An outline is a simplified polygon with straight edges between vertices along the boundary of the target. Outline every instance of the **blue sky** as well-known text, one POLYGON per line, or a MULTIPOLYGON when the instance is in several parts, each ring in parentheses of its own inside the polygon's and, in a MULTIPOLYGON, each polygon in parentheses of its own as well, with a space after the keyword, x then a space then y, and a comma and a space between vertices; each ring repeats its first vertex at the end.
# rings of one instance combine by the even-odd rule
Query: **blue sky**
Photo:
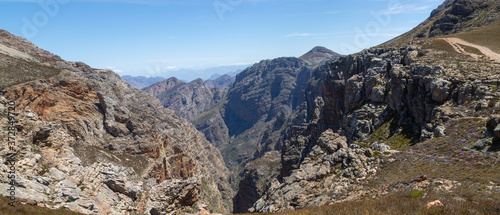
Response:
POLYGON ((0 0, 0 28, 7 30, 19 36, 26 37, 41 48, 57 54, 66 60, 84 62, 95 68, 110 68, 121 74, 151 76, 169 73, 175 75, 176 70, 184 68, 196 69, 226 65, 253 64, 261 60, 285 56, 299 56, 316 46, 323 46, 342 54, 350 54, 377 45, 411 29, 427 18, 432 10, 441 4, 444 0, 336 0, 142 0, 0 0))

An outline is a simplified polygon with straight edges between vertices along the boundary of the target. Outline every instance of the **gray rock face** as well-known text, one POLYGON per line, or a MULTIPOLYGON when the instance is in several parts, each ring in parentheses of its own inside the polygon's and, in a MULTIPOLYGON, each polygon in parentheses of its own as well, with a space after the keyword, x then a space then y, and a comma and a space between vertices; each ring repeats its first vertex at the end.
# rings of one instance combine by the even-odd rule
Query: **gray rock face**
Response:
POLYGON ((272 60, 266 60, 254 65, 237 75, 235 83, 228 93, 228 103, 225 112, 225 120, 229 130, 230 136, 235 136, 240 134, 251 127, 266 115, 271 115, 263 120, 267 120, 279 114, 289 115, 294 104, 290 102, 294 100, 291 94, 296 86, 297 76, 300 72, 309 70, 305 61, 295 58, 280 58, 272 60))
POLYGON ((497 147, 500 146, 500 116, 498 115, 494 115, 490 117, 487 123, 487 128, 489 132, 493 135, 493 144, 497 146, 497 147))
POLYGON ((491 144, 491 142, 487 140, 483 139, 484 140, 480 140, 475 143, 473 147, 474 149, 478 150, 482 150, 486 148, 487 146, 491 144))
POLYGON ((430 90, 432 94, 432 99, 437 102, 445 102, 450 94, 450 87, 451 83, 442 79, 434 79, 430 84, 430 90))

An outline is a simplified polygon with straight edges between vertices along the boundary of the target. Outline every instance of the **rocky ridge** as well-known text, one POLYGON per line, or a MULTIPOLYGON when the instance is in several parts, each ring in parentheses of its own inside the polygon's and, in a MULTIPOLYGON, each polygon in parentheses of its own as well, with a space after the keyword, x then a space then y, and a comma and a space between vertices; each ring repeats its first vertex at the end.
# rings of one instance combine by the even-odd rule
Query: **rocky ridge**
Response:
MULTIPOLYGON (((19 196, 21 200, 51 208, 59 208, 64 207, 84 213, 115 214, 130 214, 139 213, 158 214, 166 212, 178 213, 196 205, 200 210, 204 207, 216 212, 227 212, 230 208, 232 192, 227 183, 227 169, 218 150, 214 147, 188 122, 176 116, 170 111, 162 107, 158 100, 132 87, 111 71, 93 69, 82 63, 62 61, 53 56, 54 61, 45 61, 47 55, 38 58, 37 53, 47 53, 36 49, 25 52, 23 47, 33 46, 14 36, 2 37, 2 45, 30 56, 48 67, 59 71, 59 74, 47 76, 31 82, 23 83, 4 89, 2 101, 15 101, 18 119, 16 123, 20 135, 18 141, 20 148, 19 162, 16 162, 19 196)), ((7 186, 7 174, 2 174, 2 187, 7 186)), ((2 104, 2 112, 5 113, 6 107, 2 104)), ((4 159, 8 150, 3 150, 4 159)), ((15 57, 19 61, 27 60, 15 57)), ((4 163, 2 170, 7 170, 4 163)), ((13 73, 17 68, 11 67, 13 73)))

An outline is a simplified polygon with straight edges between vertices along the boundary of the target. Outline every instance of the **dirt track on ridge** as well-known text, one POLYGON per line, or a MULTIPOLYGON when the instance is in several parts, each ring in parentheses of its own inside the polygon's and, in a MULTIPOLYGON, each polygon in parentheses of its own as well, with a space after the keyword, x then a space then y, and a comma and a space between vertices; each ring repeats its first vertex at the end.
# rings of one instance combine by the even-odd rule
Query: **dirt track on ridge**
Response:
POLYGON ((454 48, 456 52, 473 56, 474 57, 480 57, 476 54, 470 53, 465 50, 461 45, 472 47, 477 49, 483 54, 493 60, 500 62, 500 54, 499 54, 484 46, 479 45, 471 43, 468 42, 458 38, 444 38, 443 40, 447 42, 454 48))

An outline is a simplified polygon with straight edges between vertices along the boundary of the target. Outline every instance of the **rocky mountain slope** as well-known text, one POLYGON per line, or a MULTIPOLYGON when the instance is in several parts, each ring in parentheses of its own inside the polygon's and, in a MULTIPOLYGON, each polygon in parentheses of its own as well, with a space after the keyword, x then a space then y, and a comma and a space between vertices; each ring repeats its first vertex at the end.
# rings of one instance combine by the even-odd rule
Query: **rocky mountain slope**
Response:
MULTIPOLYGON (((273 179, 265 178, 268 185, 257 189, 264 191, 261 198, 256 201, 250 211, 269 212, 301 208, 357 199, 367 196, 379 196, 383 193, 401 191, 439 192, 440 184, 450 184, 450 189, 471 189, 472 185, 492 184, 493 188, 483 192, 486 196, 498 188, 499 181, 489 178, 484 181, 484 175, 497 175, 498 168, 489 166, 488 162, 498 163, 498 135, 487 131, 493 131, 498 116, 499 106, 498 100, 500 93, 495 86, 500 82, 499 64, 489 64, 480 71, 488 72, 488 77, 473 79, 458 78, 455 72, 468 72, 469 67, 456 70, 451 68, 446 69, 440 65, 448 66, 457 58, 450 58, 436 65, 426 62, 441 56, 435 52, 414 47, 407 47, 402 49, 370 49, 355 55, 340 58, 317 69, 307 87, 306 103, 299 111, 285 135, 281 156, 280 174, 273 179), (428 164, 444 162, 462 156, 464 151, 476 161, 476 168, 483 172, 467 179, 443 174, 462 168, 460 161, 419 169, 428 164), (473 126, 460 128, 471 132, 475 136, 461 137, 452 126, 461 124, 469 120, 473 126), (417 179, 422 174, 432 176, 433 183, 424 185, 411 182, 412 178, 420 182, 428 179, 417 179), (388 166, 404 173, 393 172, 387 173, 388 166), (420 156, 439 160, 420 160, 420 156), (380 164, 395 162, 383 168, 380 164), (410 165, 404 167, 408 172, 397 165, 410 165), (461 144, 453 145, 458 138, 461 144), (407 158, 413 161, 406 164, 407 158)), ((485 197, 499 202, 497 197, 490 196, 485 197)), ((249 178, 257 183, 262 180, 249 178)), ((448 190, 443 193, 453 192, 448 190)))
MULTIPOLYGON (((500 162, 498 125, 500 92, 497 87, 500 83, 500 64, 486 56, 475 57, 469 54, 474 50, 465 46, 466 52, 458 52, 444 40, 437 38, 418 40, 401 40, 404 36, 399 38, 400 48, 391 43, 330 61, 315 70, 306 87, 303 103, 285 123, 289 125, 283 133, 280 161, 281 166, 273 174, 268 167, 254 164, 276 162, 276 156, 265 156, 250 163, 240 184, 240 189, 252 194, 238 200, 242 208, 254 212, 275 212, 354 200, 375 198, 402 193, 403 198, 416 198, 422 195, 442 199, 459 196, 463 204, 472 201, 486 201, 499 202, 500 198, 493 193, 500 191, 498 176, 498 162, 500 162)), ((475 5, 480 1, 447 1, 428 19, 440 22, 457 8, 470 8, 469 14, 482 14, 484 8, 497 8, 497 1, 486 1, 480 6, 475 5), (441 13, 441 18, 434 17, 441 13)), ((476 25, 477 31, 490 27, 497 19, 476 25)), ((443 35, 460 31, 454 30, 438 33, 443 35)), ((464 20, 458 20, 457 25, 464 25, 464 20)))
POLYGON ((476 30, 498 22, 500 15, 500 2, 493 0, 447 0, 431 13, 430 17, 415 28, 408 32, 390 41, 390 42, 400 46, 403 43, 418 38, 426 38, 447 35, 476 30))
POLYGON ((2 132, 1 139, 15 139, 16 148, 9 148, 5 145, 2 154, 0 181, 2 195, 8 196, 7 189, 11 180, 6 170, 16 168, 16 198, 20 201, 51 208, 67 208, 81 213, 118 214, 142 214, 179 213, 185 210, 201 210, 205 208, 217 212, 226 212, 230 210, 232 192, 227 181, 228 172, 219 151, 214 147, 187 121, 178 117, 172 112, 166 109, 154 98, 128 84, 112 71, 93 69, 83 63, 63 61, 58 57, 39 49, 27 41, 2 31, 0 43, 2 73, 6 78, 1 78, 2 86, 6 86, 2 92, 0 110, 3 116, 10 115, 0 119, 4 126, 11 120, 17 131, 15 135, 2 132), (28 78, 14 80, 10 77, 27 74, 28 78), (16 151, 14 164, 6 160, 16 151))

